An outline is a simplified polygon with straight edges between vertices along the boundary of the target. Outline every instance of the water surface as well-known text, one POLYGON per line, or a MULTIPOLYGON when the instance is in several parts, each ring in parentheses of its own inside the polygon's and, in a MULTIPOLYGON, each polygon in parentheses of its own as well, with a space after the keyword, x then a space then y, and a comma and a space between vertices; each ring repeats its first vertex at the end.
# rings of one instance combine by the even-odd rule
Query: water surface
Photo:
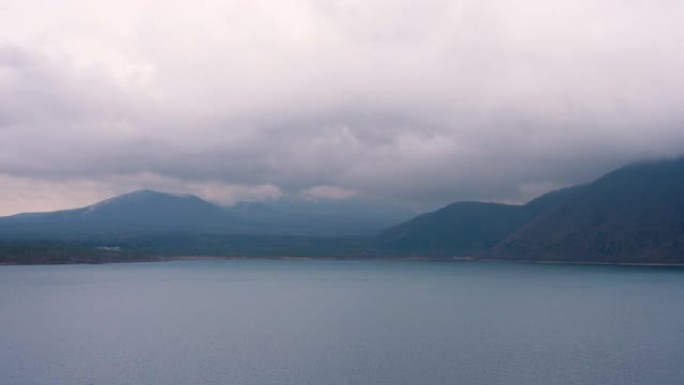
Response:
POLYGON ((55 266, 0 266, 0 385, 163 384, 305 385, 348 384, 412 385, 471 384, 582 385, 681 384, 684 377, 684 270, 671 268, 473 263, 292 261, 198 261, 188 262, 55 266))

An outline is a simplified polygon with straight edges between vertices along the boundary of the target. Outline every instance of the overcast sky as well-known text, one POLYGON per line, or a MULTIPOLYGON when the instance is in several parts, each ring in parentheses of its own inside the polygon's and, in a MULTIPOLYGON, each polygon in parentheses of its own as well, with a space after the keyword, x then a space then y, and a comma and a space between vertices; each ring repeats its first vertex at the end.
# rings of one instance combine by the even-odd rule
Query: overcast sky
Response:
POLYGON ((325 200, 355 196, 399 201, 421 208, 467 199, 521 202, 554 188, 587 181, 627 162, 684 154, 684 1, 678 0, 268 0, 0 0, 0 214, 74 207, 140 188, 195 194, 220 202, 273 199, 286 194, 325 200))

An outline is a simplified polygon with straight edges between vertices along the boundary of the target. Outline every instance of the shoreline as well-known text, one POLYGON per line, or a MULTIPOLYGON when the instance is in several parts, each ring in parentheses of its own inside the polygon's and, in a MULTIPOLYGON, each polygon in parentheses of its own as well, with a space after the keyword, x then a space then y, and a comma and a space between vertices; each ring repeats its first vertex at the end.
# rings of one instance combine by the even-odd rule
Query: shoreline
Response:
POLYGON ((542 260, 534 261, 536 260, 507 260, 485 259, 478 259, 472 261, 503 263, 539 264, 562 265, 588 265, 611 266, 631 266, 654 267, 684 267, 684 263, 660 263, 638 262, 602 262, 580 261, 564 261, 542 260))
POLYGON ((374 262, 381 261, 432 262, 473 263, 471 262, 526 264, 555 265, 576 265, 609 266, 656 267, 671 267, 684 268, 684 263, 662 263, 640 262, 611 262, 589 261, 567 261, 545 260, 508 260, 467 257, 438 258, 434 257, 369 257, 365 258, 359 257, 352 258, 334 257, 298 257, 286 256, 252 257, 248 256, 234 257, 210 256, 180 256, 178 257, 152 257, 148 259, 126 260, 112 260, 98 261, 94 260, 35 263, 0 262, 0 267, 7 266, 44 266, 67 265, 92 265, 134 263, 171 262, 178 261, 285 261, 353 261, 357 262, 362 261, 374 262))

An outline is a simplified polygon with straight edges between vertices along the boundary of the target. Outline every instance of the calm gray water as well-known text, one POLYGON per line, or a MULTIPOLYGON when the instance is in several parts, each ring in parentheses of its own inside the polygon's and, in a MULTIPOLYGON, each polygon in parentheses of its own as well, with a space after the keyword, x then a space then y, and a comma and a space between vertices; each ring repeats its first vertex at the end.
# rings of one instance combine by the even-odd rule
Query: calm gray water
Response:
POLYGON ((30 266, 0 267, 0 385, 78 385, 85 384, 186 385, 233 384, 237 385, 418 384, 625 385, 633 384, 672 385, 684 382, 684 269, 655 268, 474 263, 287 261, 201 261, 83 266, 30 266))

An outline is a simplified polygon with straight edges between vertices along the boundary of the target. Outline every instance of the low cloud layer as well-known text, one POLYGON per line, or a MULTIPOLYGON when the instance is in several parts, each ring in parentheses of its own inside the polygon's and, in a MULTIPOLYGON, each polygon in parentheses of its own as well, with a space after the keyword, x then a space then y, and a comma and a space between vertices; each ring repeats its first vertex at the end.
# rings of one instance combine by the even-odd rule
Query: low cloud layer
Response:
POLYGON ((339 199, 352 196, 399 201, 417 207, 432 207, 460 199, 473 199, 520 202, 550 189, 586 181, 626 162, 684 154, 684 25, 684 5, 681 1, 583 0, 548 2, 537 0, 420 1, 348 0, 110 1, 70 0, 52 4, 37 0, 0 0, 0 179, 2 183, 0 214, 78 206, 140 187, 194 193, 226 204, 240 199, 263 200, 291 194, 313 199, 339 199))

